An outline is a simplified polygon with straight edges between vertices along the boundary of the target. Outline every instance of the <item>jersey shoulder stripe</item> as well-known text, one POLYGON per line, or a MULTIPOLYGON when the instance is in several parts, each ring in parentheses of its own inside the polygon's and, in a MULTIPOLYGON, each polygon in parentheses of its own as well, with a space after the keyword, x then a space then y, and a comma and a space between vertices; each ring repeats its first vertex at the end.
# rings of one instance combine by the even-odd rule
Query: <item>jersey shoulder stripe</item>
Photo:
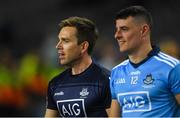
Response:
POLYGON ((161 58, 158 56, 154 56, 155 59, 168 65, 174 68, 175 66, 175 65, 165 59, 161 58))
POLYGON ((176 65, 180 62, 175 58, 162 52, 161 51, 158 55, 163 58, 168 60, 172 63, 176 65))
POLYGON ((126 65, 129 63, 129 59, 128 59, 124 61, 119 64, 112 69, 113 70, 121 66, 126 65))

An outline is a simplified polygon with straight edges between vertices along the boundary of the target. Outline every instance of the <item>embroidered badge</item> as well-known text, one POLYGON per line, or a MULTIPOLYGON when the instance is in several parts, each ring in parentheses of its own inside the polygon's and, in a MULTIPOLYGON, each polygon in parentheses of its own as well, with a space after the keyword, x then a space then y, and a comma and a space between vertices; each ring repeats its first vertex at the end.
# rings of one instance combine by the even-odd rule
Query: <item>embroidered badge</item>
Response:
POLYGON ((153 83, 154 81, 154 79, 153 79, 151 74, 148 74, 144 80, 143 79, 144 84, 148 85, 153 83))
POLYGON ((80 93, 81 97, 87 97, 85 96, 89 95, 88 89, 87 88, 83 88, 81 92, 80 93))

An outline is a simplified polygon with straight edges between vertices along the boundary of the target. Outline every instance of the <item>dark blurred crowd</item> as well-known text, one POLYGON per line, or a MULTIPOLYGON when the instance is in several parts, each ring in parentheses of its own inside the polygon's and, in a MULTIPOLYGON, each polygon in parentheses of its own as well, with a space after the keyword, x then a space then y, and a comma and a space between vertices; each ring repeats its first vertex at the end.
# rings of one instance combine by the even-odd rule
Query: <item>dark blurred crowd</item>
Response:
POLYGON ((46 106, 46 93, 48 82, 53 76, 62 71, 63 71, 63 68, 59 67, 57 68, 47 64, 43 62, 43 61, 38 54, 34 52, 30 52, 25 54, 19 59, 14 58, 11 50, 7 49, 3 48, 5 49, 1 49, 0 57, 0 112, 0 116, 43 116, 44 111, 46 106))

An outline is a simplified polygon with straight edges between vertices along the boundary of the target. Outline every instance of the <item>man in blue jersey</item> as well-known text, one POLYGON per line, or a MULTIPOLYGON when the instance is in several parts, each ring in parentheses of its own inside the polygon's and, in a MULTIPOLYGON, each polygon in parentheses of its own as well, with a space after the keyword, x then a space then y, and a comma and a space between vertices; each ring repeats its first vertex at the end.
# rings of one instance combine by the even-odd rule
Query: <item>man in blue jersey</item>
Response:
POLYGON ((114 116, 131 117, 176 117, 180 116, 180 65, 178 60, 160 51, 160 49, 156 47, 151 45, 150 34, 151 36, 152 23, 152 19, 150 14, 144 7, 140 6, 132 6, 118 12, 116 16, 115 21, 116 30, 114 35, 118 42, 120 51, 128 55, 128 59, 113 68, 111 73, 110 82, 112 98, 111 110, 110 111, 110 116, 114 116))
POLYGON ((98 37, 97 29, 94 23, 88 19, 79 17, 71 17, 60 22, 60 31, 58 36, 59 40, 56 47, 58 51, 60 64, 64 65, 68 67, 65 71, 55 77, 49 82, 47 98, 47 107, 45 117, 56 117, 58 116, 63 117, 107 117, 107 111, 110 106, 111 102, 111 96, 110 91, 109 80, 110 72, 104 68, 101 67, 92 60, 91 55, 93 48, 98 37))

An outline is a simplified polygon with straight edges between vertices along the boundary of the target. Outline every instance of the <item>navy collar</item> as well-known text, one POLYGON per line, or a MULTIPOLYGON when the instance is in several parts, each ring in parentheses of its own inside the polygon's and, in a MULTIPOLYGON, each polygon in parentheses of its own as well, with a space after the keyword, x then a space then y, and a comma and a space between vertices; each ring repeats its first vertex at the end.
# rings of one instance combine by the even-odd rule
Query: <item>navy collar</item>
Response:
POLYGON ((141 65, 151 58, 153 56, 157 55, 159 53, 160 49, 160 48, 156 46, 152 46, 153 49, 149 52, 146 58, 140 62, 135 64, 136 63, 134 63, 129 60, 131 65, 135 68, 139 67, 141 65))

